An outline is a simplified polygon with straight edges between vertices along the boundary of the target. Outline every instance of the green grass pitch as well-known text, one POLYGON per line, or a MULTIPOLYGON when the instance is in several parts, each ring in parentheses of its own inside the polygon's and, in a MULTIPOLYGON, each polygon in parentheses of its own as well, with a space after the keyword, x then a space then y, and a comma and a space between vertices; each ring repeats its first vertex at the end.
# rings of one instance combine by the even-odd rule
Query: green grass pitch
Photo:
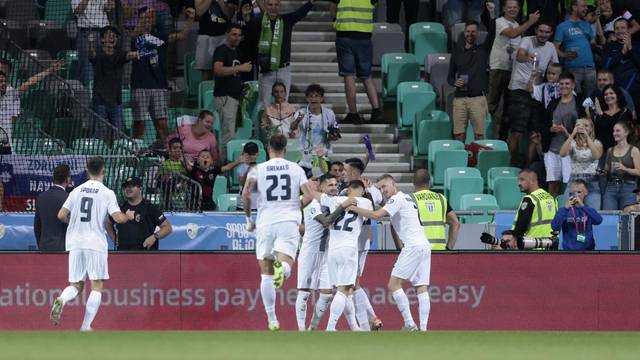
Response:
POLYGON ((198 359, 298 359, 302 360, 373 359, 401 360, 406 359, 549 359, 640 359, 640 333, 570 332, 448 332, 410 333, 399 332, 359 333, 342 332, 334 333, 315 332, 311 333, 285 332, 276 333, 258 332, 163 331, 159 332, 0 332, 0 359, 43 359, 50 360, 93 359, 148 359, 152 360, 173 359, 185 360, 198 359))

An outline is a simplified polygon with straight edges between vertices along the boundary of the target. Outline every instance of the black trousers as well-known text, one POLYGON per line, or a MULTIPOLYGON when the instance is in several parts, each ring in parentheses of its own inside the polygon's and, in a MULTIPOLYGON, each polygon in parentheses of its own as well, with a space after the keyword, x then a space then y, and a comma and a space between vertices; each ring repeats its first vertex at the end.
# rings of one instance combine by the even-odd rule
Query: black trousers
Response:
POLYGON ((407 28, 404 32, 408 33, 408 29, 410 25, 416 22, 419 11, 419 0, 387 0, 387 23, 400 23, 400 18, 399 20, 401 6, 404 4, 405 20, 407 28))

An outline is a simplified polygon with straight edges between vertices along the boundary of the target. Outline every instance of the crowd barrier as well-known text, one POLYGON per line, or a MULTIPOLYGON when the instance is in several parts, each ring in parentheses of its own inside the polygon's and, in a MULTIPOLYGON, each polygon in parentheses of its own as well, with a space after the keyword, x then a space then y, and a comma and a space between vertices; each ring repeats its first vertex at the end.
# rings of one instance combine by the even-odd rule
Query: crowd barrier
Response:
MULTIPOLYGON (((433 253, 430 293, 432 303, 430 325, 432 330, 569 330, 592 331, 605 330, 640 331, 640 286, 637 275, 640 271, 640 253, 554 253, 544 257, 534 253, 433 253)), ((259 273, 254 254, 245 253, 166 253, 138 254, 112 253, 109 258, 110 279, 103 294, 101 308, 93 325, 96 330, 266 330, 266 320, 259 290, 259 273)), ((81 325, 88 289, 66 306, 60 328, 54 328, 48 321, 49 310, 53 300, 67 283, 67 256, 63 254, 0 253, 0 330, 75 330, 81 325)), ((393 253, 372 253, 367 260, 367 268, 361 284, 369 293, 373 308, 384 321, 385 329, 396 330, 402 327, 401 317, 386 287, 387 280, 397 255, 393 253)), ((295 330, 296 268, 283 290, 278 290, 277 313, 284 330, 295 330)), ((417 298, 410 289, 407 294, 417 320, 417 298)), ((340 328, 345 329, 345 320, 340 319, 340 328)), ((328 314, 320 325, 325 326, 328 314)))

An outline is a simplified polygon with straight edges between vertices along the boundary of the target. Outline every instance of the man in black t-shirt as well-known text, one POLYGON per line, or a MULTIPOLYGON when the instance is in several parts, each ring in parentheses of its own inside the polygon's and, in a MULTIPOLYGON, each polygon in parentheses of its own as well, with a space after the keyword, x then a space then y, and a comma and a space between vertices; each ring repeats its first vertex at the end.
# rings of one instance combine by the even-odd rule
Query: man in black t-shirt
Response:
POLYGON ((220 113, 222 120, 221 126, 222 132, 220 148, 221 148, 221 158, 226 160, 226 144, 231 140, 235 138, 236 120, 239 104, 242 94, 242 80, 239 72, 247 73, 252 70, 252 65, 250 61, 241 65, 239 54, 237 48, 241 39, 241 27, 237 24, 232 24, 227 29, 225 42, 214 51, 213 66, 215 79, 214 92, 216 107, 220 113))
POLYGON ((125 224, 116 224, 117 234, 114 230, 113 221, 109 219, 107 227, 107 232, 116 245, 118 250, 158 250, 158 240, 168 236, 172 231, 172 227, 158 206, 142 198, 142 181, 137 177, 129 177, 122 185, 126 199, 124 203, 120 205, 121 210, 126 212, 130 210, 134 212, 134 220, 130 221, 125 224), (157 226, 160 229, 156 232, 157 226))
POLYGON ((226 29, 232 23, 232 19, 238 8, 239 0, 195 0, 196 13, 199 18, 199 24, 198 35, 196 45, 195 64, 195 68, 202 72, 203 80, 212 80, 212 59, 216 48, 224 42, 226 29))

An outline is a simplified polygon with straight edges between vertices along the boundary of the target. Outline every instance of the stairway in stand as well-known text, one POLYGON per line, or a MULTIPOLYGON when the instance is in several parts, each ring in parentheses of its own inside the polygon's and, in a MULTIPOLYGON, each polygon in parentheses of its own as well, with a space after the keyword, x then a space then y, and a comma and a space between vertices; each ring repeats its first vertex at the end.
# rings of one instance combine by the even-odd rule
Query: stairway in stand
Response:
MULTIPOLYGON (((315 1, 314 7, 304 19, 295 25, 292 37, 292 54, 291 58, 292 80, 289 102, 299 108, 306 104, 304 92, 308 84, 319 83, 325 90, 325 102, 336 114, 338 121, 344 118, 347 112, 343 82, 339 75, 335 45, 335 33, 329 8, 329 1, 315 1)), ((402 191, 412 191, 411 155, 400 152, 397 142, 397 133, 395 124, 369 124, 363 125, 341 124, 342 139, 334 143, 332 159, 342 161, 351 157, 363 157, 367 154, 362 139, 363 134, 369 133, 377 159, 369 164, 364 174, 373 180, 385 173, 390 173, 399 183, 402 191)), ((368 119, 371 107, 361 82, 357 82, 357 97, 358 111, 368 119)), ((303 1, 283 0, 281 4, 281 13, 291 12, 303 4, 303 1)))

